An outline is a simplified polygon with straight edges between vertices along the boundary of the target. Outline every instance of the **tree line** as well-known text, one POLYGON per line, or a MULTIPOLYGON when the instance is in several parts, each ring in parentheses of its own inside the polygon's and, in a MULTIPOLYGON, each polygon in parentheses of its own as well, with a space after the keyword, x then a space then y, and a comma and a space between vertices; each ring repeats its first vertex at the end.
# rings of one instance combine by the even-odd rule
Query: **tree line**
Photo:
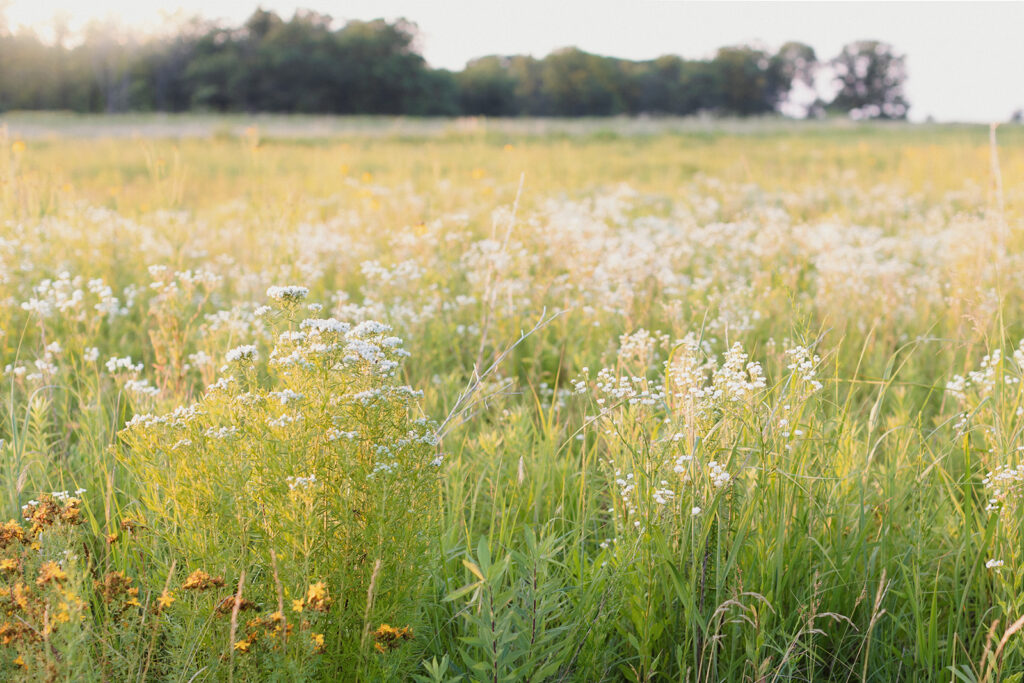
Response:
POLYGON ((852 42, 830 60, 820 60, 810 46, 793 41, 774 51, 747 45, 720 48, 711 59, 686 59, 672 54, 641 62, 597 55, 574 48, 561 49, 539 59, 529 56, 488 56, 470 61, 461 72, 430 68, 418 50, 416 25, 406 21, 350 21, 336 29, 331 17, 304 9, 287 21, 271 11, 257 10, 241 26, 229 27, 193 20, 168 37, 130 41, 94 24, 71 47, 59 26, 54 40, 46 43, 31 32, 0 30, 0 109, 57 109, 84 112, 162 111, 273 112, 361 114, 528 116, 690 115, 700 113, 741 116, 777 113, 797 88, 812 93, 818 73, 831 74, 835 95, 806 102, 803 113, 814 116, 833 110, 873 118, 905 119, 909 105, 904 96, 905 58, 890 45, 875 41, 852 42))

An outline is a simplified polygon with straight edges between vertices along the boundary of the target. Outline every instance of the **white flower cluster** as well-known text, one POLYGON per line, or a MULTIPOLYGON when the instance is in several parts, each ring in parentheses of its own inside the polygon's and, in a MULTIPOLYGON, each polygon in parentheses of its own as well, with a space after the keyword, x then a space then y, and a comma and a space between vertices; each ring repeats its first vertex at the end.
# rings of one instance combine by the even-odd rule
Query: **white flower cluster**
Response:
POLYGON ((374 373, 382 377, 390 377, 398 367, 400 358, 408 356, 408 352, 401 348, 402 341, 399 337, 386 335, 392 329, 386 324, 370 320, 362 321, 353 327, 347 323, 332 318, 322 319, 306 319, 301 323, 299 331, 287 331, 279 335, 277 342, 270 355, 270 364, 285 371, 294 367, 309 369, 320 363, 330 367, 339 362, 346 364, 367 364, 374 373))
POLYGON ((814 354, 807 348, 801 345, 798 345, 786 350, 786 355, 790 357, 790 362, 786 368, 793 371, 795 375, 805 382, 809 384, 813 391, 818 391, 822 389, 822 383, 816 379, 817 373, 817 367, 820 363, 821 359, 818 355, 814 354))
POLYGON ((317 482, 317 478, 315 474, 311 474, 305 477, 299 476, 289 476, 285 478, 290 490, 303 489, 307 489, 316 484, 317 482))
POLYGON ((100 319, 128 315, 135 299, 138 287, 132 286, 124 291, 125 305, 113 294, 113 290, 101 279, 93 279, 86 281, 80 276, 72 276, 64 270, 54 279, 44 279, 32 288, 32 296, 20 304, 21 309, 45 319, 53 317, 59 314, 62 319, 85 323, 92 315, 89 310, 95 311, 100 319))
POLYGON ((742 401, 747 400, 758 390, 765 388, 766 382, 761 365, 756 362, 748 362, 748 357, 740 343, 736 341, 725 355, 722 365, 715 371, 712 382, 714 389, 713 398, 717 399, 722 398, 729 401, 742 401))
POLYGON ((221 427, 211 427, 206 430, 204 434, 208 438, 220 440, 225 440, 237 436, 238 432, 238 428, 234 426, 223 426, 221 427))
POLYGON ((720 488, 729 484, 731 480, 731 476, 728 471, 725 470, 723 466, 716 461, 712 461, 707 464, 708 475, 711 479, 712 483, 716 488, 720 488))
POLYGON ((125 357, 111 357, 105 364, 107 371, 113 374, 125 373, 136 374, 143 370, 143 363, 134 364, 130 355, 125 357))
MULTIPOLYGON (((1021 375, 1024 371, 1024 338, 1017 347, 1012 353, 1013 365, 1005 364, 1001 348, 994 349, 982 358, 977 369, 969 371, 966 376, 956 374, 946 384, 946 392, 963 403, 967 402, 969 392, 980 398, 990 395, 995 388, 1000 376, 1004 385, 1009 386, 1020 385, 1021 375)), ((1024 416, 1024 407, 1017 412, 1018 417, 1024 416)))
POLYGON ((286 405, 290 402, 299 402, 305 398, 303 394, 290 389, 283 389, 285 390, 274 392, 270 392, 270 396, 278 400, 282 405, 286 405))
POLYGON ((298 303, 307 297, 309 290, 307 287, 295 285, 288 285, 284 286, 272 286, 268 288, 266 293, 267 297, 276 301, 283 303, 298 303))
POLYGON ((228 351, 225 356, 227 363, 247 361, 254 362, 258 357, 258 351, 255 345, 241 345, 228 351))
POLYGON ((275 418, 268 418, 266 422, 269 427, 276 428, 281 428, 286 427, 303 419, 303 415, 299 413, 292 414, 284 413, 275 418))
POLYGON ((156 397, 160 392, 158 388, 151 385, 148 379, 130 379, 125 381, 124 388, 129 393, 144 397, 156 397))
POLYGON ((1014 468, 1001 466, 988 473, 983 480, 983 485, 988 496, 986 511, 997 511, 1003 508, 1008 500, 1014 500, 1024 496, 1024 463, 1014 468))

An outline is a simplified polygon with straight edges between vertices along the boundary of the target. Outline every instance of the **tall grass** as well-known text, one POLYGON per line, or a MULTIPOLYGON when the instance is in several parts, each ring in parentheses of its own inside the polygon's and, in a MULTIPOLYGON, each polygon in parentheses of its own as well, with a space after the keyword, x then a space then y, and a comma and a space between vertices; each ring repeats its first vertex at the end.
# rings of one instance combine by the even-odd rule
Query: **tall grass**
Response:
POLYGON ((994 191, 988 132, 980 128, 661 131, 639 135, 542 135, 499 127, 408 139, 384 136, 302 141, 249 132, 206 139, 2 139, 0 146, 0 304, 4 513, 12 521, 0 528, 0 662, 9 676, 27 679, 554 681, 599 680, 1018 680, 1024 667, 1021 514, 1024 351, 1022 217, 1024 159, 1018 130, 1000 131, 999 190, 994 191))

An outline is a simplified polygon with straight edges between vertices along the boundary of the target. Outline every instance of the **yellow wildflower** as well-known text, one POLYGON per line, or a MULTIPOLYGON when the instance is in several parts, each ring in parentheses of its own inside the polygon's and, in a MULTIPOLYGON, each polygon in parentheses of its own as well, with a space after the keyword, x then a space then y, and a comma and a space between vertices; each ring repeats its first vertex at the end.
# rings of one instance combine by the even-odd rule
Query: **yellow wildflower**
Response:
POLYGON ((64 580, 68 577, 65 572, 54 562, 48 561, 41 564, 39 576, 36 583, 41 587, 51 582, 59 582, 64 580))
POLYGON ((306 602, 310 609, 317 611, 326 611, 330 604, 330 600, 327 587, 324 582, 318 582, 309 586, 307 593, 306 602))
POLYGON ((400 646, 403 640, 411 640, 413 637, 413 632, 409 626, 397 628, 384 623, 378 627, 374 633, 374 637, 376 642, 375 647, 379 652, 383 652, 395 649, 400 646))
POLYGON ((223 587, 225 584, 223 577, 213 577, 202 569, 197 569, 189 575, 181 587, 186 590, 206 590, 212 587, 223 587))
POLYGON ((158 609, 164 609, 170 606, 176 599, 172 593, 165 590, 157 599, 158 609))

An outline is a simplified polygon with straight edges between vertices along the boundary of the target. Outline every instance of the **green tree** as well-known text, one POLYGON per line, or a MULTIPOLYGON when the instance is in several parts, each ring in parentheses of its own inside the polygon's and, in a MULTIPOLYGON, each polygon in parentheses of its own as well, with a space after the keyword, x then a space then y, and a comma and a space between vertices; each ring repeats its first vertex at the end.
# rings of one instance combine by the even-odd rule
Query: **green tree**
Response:
POLYGON ((900 54, 889 44, 877 41, 858 41, 846 45, 831 62, 838 90, 831 104, 832 109, 856 114, 865 118, 905 119, 909 108, 903 89, 906 76, 905 56, 900 54))
POLYGON ((718 50, 712 64, 715 83, 709 91, 718 97, 711 98, 718 108, 727 113, 743 116, 774 112, 788 86, 783 90, 771 58, 765 51, 747 46, 723 47, 718 50))
POLYGON ((512 116, 519 113, 516 92, 516 80, 509 68, 509 58, 497 56, 487 56, 470 61, 455 77, 459 92, 459 105, 462 113, 474 115, 501 116, 512 116))
POLYGON ((622 88, 622 72, 618 64, 619 60, 590 54, 576 48, 566 48, 552 53, 542 60, 541 67, 542 88, 551 107, 551 113, 558 116, 609 115, 621 113, 625 110, 622 88))

